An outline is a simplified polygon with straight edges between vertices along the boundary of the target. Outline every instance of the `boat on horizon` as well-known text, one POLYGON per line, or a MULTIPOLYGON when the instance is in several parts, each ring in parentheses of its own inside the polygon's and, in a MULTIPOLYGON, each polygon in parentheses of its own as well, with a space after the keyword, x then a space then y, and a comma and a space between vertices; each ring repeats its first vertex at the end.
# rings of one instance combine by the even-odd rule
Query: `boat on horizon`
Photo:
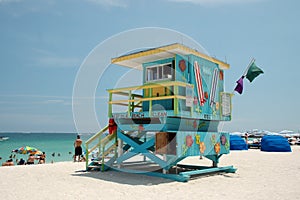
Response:
POLYGON ((9 137, 5 136, 0 136, 0 141, 4 141, 9 139, 9 137))

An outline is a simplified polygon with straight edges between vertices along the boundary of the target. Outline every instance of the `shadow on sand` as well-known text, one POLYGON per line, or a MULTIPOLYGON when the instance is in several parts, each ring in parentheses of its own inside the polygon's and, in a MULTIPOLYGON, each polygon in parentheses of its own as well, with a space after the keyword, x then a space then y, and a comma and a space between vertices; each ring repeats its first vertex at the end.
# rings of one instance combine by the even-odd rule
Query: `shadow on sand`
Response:
POLYGON ((83 170, 79 171, 76 171, 72 176, 84 177, 93 178, 105 181, 113 182, 121 184, 136 185, 146 185, 144 186, 157 185, 166 183, 175 182, 173 181, 168 179, 150 176, 138 173, 129 173, 118 171, 111 170, 103 172, 97 171, 88 171, 83 170))
MULTIPOLYGON (((121 170, 122 171, 109 170, 104 172, 98 171, 84 171, 86 170, 77 171, 71 175, 74 175, 72 176, 87 177, 97 179, 105 181, 113 182, 121 184, 136 185, 146 185, 144 186, 156 185, 173 182, 177 182, 174 180, 169 179, 153 176, 146 175, 143 173, 139 173, 137 170, 136 173, 131 173, 125 172, 121 170)), ((131 169, 150 172, 157 172, 162 173, 162 171, 159 167, 155 166, 143 165, 133 165, 135 166, 126 167, 126 169, 131 169)), ((222 175, 227 178, 232 178, 237 177, 232 174, 228 174, 223 172, 219 172, 215 173, 210 173, 192 176, 190 177, 190 181, 194 180, 195 179, 203 178, 211 176, 222 175)), ((169 170, 170 175, 171 174, 177 174, 183 170, 181 169, 175 169, 173 168, 169 170)))

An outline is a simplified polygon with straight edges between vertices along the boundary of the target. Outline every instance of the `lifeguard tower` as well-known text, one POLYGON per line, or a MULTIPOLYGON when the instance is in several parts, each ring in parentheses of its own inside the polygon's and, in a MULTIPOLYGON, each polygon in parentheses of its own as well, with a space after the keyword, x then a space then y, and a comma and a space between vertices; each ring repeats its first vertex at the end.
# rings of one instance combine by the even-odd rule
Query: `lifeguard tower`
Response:
POLYGON ((224 70, 229 69, 229 64, 216 59, 181 44, 173 44, 132 53, 111 59, 111 64, 142 70, 143 78, 142 85, 123 88, 107 89, 109 97, 108 106, 108 115, 109 125, 105 127, 86 142, 86 170, 98 169, 104 171, 110 169, 121 170, 126 172, 139 173, 163 177, 179 181, 187 181, 193 175, 220 171, 225 172, 233 172, 237 170, 231 166, 223 167, 218 167, 219 160, 222 155, 229 153, 229 133, 218 131, 218 126, 221 121, 229 121, 231 117, 231 93, 224 92, 224 70), (212 166, 184 165, 178 163, 188 156, 201 156, 212 160, 212 166), (98 155, 90 159, 92 151, 98 155), (124 111, 120 112, 120 107, 124 107, 124 111), (151 167, 156 170, 144 170, 151 167))

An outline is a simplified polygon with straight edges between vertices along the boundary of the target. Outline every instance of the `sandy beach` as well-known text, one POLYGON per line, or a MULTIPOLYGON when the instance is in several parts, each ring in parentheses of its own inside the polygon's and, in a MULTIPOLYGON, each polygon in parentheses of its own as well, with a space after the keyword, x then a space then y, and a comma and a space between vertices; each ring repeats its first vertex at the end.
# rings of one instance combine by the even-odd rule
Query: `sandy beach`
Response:
MULTIPOLYGON (((210 175, 200 176, 185 183, 177 182, 165 179, 137 174, 128 174, 114 171, 100 172, 85 172, 85 163, 61 162, 51 164, 22 166, 0 167, 0 175, 1 179, 0 188, 0 193, 1 199, 112 199, 182 199, 220 199, 224 200, 241 199, 270 199, 274 200, 293 199, 299 199, 300 195, 300 146, 292 146, 292 153, 279 153, 261 152, 260 150, 252 149, 248 151, 231 151, 229 155, 224 155, 221 159, 219 166, 225 166, 232 165, 238 169, 235 174, 226 173, 222 173, 210 175)), ((199 160, 199 158, 193 157, 184 161, 190 163, 197 163, 205 165, 211 163, 206 160, 199 160)))

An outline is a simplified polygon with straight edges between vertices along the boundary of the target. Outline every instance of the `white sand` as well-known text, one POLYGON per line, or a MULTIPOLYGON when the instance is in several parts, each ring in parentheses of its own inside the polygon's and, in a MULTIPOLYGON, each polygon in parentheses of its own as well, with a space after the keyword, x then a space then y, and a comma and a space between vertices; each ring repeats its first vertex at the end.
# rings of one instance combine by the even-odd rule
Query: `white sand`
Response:
MULTIPOLYGON (((216 199, 220 200, 245 199, 257 200, 258 199, 269 200, 300 199, 300 146, 292 146, 293 153, 278 153, 262 152, 258 150, 240 151, 231 151, 230 155, 225 155, 221 158, 219 166, 233 165, 239 170, 234 174, 224 173, 211 175, 201 176, 186 183, 177 182, 165 179, 136 174, 129 174, 111 171, 105 172, 82 172, 85 168, 85 163, 80 163, 66 162, 42 165, 24 166, 0 167, 0 199, 7 199, 88 199, 146 199, 158 200, 167 199, 216 199)), ((191 163, 200 162, 208 163, 206 161, 201 161, 197 158, 193 158, 186 161, 191 163)))

